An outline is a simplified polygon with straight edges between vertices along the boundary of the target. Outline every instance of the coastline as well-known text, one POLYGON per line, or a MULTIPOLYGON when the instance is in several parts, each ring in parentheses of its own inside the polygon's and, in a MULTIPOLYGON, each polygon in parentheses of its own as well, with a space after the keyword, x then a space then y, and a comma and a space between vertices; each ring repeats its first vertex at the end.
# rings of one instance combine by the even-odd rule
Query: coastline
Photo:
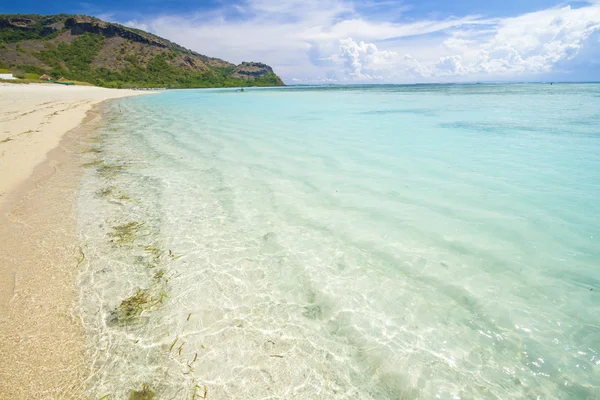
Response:
POLYGON ((99 88, 92 86, 76 86, 66 87, 61 85, 43 84, 17 84, 0 83, 0 121, 2 125, 0 132, 0 222, 27 190, 23 185, 33 173, 36 166, 44 162, 49 151, 57 147, 65 133, 77 127, 84 119, 87 113, 95 105, 106 100, 150 94, 156 92, 99 88))
POLYGON ((19 85, 18 90, 7 90, 0 85, 0 104, 12 103, 12 108, 1 108, 0 119, 4 122, 0 138, 0 221, 0 362, 0 397, 13 399, 30 398, 83 398, 86 374, 83 327, 76 311, 78 296, 76 284, 80 254, 76 232, 75 197, 82 173, 80 158, 86 140, 100 123, 102 103, 110 99, 149 93, 85 87, 77 92, 68 92, 71 88, 39 87, 45 85, 19 85), (38 124, 38 128, 26 135, 19 135, 20 129, 38 124), (22 136, 3 142, 8 132, 8 137, 22 136), (24 108, 15 118, 15 109, 24 108))

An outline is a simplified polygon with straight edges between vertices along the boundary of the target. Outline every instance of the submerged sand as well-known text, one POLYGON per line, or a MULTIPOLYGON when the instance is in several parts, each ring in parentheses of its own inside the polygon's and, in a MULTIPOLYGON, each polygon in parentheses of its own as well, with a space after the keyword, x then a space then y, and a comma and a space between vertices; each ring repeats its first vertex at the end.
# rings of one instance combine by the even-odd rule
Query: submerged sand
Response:
POLYGON ((100 120, 98 110, 91 110, 94 106, 107 99, 143 94, 135 91, 102 89, 94 87, 67 87, 56 85, 0 85, 0 364, 0 399, 61 398, 84 398, 83 391, 87 374, 84 358, 84 338, 80 320, 76 312, 77 291, 76 284, 77 269, 81 256, 76 235, 75 194, 81 174, 81 163, 79 159, 86 138, 100 120))

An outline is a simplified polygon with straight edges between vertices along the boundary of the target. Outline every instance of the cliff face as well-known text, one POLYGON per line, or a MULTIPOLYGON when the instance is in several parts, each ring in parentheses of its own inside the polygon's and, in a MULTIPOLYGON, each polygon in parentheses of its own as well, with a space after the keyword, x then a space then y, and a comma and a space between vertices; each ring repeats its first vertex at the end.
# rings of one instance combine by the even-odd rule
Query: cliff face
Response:
MULTIPOLYGON (((273 69, 269 66, 263 63, 255 62, 244 62, 235 68, 232 74, 234 78, 248 80, 253 80, 260 77, 270 75, 274 75, 273 69)), ((284 83, 277 77, 281 86, 284 83)))
POLYGON ((169 48, 178 49, 184 51, 189 51, 182 47, 168 41, 141 31, 136 31, 130 28, 102 21, 91 17, 81 16, 77 16, 66 19, 63 26, 70 29, 71 35, 80 35, 85 33, 98 34, 108 38, 118 36, 131 41, 161 48, 169 48))
POLYGON ((0 68, 21 69, 27 72, 45 72, 69 76, 73 79, 87 80, 97 84, 111 86, 113 81, 118 85, 141 86, 151 84, 181 87, 269 85, 284 85, 281 80, 268 65, 254 62, 245 62, 237 66, 221 59, 205 56, 150 33, 97 19, 89 16, 60 14, 51 16, 27 15, 0 15, 0 68))
POLYGON ((16 16, 16 17, 10 17, 0 18, 0 28, 4 28, 27 29, 31 29, 33 24, 32 20, 28 18, 24 18, 16 16))
POLYGON ((259 76, 269 73, 274 73, 271 67, 265 64, 253 62, 244 62, 236 67, 234 71, 234 76, 246 79, 251 79, 252 77, 259 76))

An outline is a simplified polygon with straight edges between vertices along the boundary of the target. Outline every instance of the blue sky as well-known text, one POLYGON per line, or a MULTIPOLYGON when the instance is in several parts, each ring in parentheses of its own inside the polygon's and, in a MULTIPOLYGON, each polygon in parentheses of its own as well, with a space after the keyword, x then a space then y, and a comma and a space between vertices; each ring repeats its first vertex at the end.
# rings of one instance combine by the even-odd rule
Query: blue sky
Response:
POLYGON ((377 0, 358 1, 344 0, 255 0, 233 1, 224 0, 194 1, 155 0, 84 2, 55 0, 51 2, 35 0, 0 5, 0 13, 81 13, 147 30, 204 54, 219 57, 235 63, 243 61, 262 61, 272 65, 286 83, 386 83, 539 80, 568 81, 600 80, 600 0, 561 2, 549 0, 515 0, 493 1, 458 0, 453 1, 377 0))

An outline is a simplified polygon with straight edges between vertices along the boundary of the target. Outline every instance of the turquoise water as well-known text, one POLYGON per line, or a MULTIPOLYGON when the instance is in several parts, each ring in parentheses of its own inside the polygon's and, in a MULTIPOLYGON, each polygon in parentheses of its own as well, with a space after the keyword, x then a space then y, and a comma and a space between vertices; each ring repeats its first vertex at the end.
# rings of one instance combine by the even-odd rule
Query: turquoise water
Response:
POLYGON ((186 399, 206 393, 213 399, 321 398, 384 399, 447 399, 598 398, 600 373, 600 84, 507 85, 446 85, 267 89, 167 91, 157 95, 119 100, 107 105, 105 122, 85 159, 89 162, 79 194, 79 230, 85 257, 80 280, 82 313, 87 335, 91 377, 87 383, 90 397, 124 398, 145 385, 162 399, 186 399))

